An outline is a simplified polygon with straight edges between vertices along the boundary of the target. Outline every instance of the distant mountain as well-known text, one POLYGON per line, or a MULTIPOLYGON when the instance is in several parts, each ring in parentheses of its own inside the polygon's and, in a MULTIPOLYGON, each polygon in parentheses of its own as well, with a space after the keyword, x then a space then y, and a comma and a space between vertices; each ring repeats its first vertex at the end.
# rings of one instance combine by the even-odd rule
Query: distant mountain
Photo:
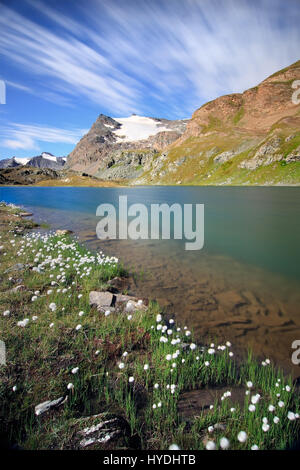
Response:
POLYGON ((63 168, 66 162, 66 157, 56 157, 51 154, 52 153, 44 152, 40 155, 29 158, 21 158, 13 157, 8 159, 0 160, 0 168, 13 168, 21 166, 25 166, 25 165, 38 168, 47 168, 57 170, 59 170, 63 168))
MULTIPOLYGON (((11 157, 13 158, 9 158, 1 160, 0 161, 0 167, 1 169, 6 168, 12 168, 17 167, 23 164, 19 161, 22 160, 15 157, 11 157)), ((27 158, 25 163, 24 161, 24 165, 25 164, 29 161, 28 160, 27 158)))
POLYGON ((47 152, 43 152, 41 155, 33 157, 27 162, 27 165, 39 168, 48 168, 57 170, 62 169, 66 162, 66 158, 64 157, 56 157, 51 154, 47 152))
POLYGON ((134 114, 126 118, 112 118, 101 114, 92 126, 89 132, 82 138, 68 157, 67 167, 75 171, 87 173, 103 179, 115 179, 134 178, 142 174, 144 169, 158 153, 180 137, 186 129, 187 120, 171 120, 139 116, 134 114))

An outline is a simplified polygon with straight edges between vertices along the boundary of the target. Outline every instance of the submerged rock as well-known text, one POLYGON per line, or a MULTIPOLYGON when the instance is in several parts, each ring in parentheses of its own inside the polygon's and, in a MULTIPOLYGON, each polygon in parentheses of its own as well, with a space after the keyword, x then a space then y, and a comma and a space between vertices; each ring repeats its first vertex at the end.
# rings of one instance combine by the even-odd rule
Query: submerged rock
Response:
POLYGON ((109 286, 108 290, 112 292, 113 293, 121 293, 128 290, 130 287, 130 282, 128 278, 122 277, 114 277, 114 278, 108 281, 107 283, 109 286))
POLYGON ((56 230, 55 234, 61 236, 73 233, 71 230, 63 229, 59 229, 57 230, 56 230))

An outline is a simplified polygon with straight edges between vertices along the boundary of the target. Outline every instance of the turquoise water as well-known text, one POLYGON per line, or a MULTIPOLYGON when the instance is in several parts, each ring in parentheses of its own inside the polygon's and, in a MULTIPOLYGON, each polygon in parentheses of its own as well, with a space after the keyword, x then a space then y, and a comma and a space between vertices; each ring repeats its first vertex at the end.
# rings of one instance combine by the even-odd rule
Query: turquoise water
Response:
MULTIPOLYGON (((193 262, 205 252, 212 252, 228 255, 240 261, 263 267, 268 270, 300 280, 300 188, 249 188, 155 187, 124 189, 126 188, 0 188, 0 199, 23 205, 36 212, 40 208, 52 209, 74 213, 79 218, 81 214, 91 217, 91 229, 95 228, 96 219, 95 215, 97 206, 104 202, 111 203, 117 206, 119 195, 128 195, 128 204, 139 202, 148 205, 152 203, 203 203, 205 207, 205 242, 203 250, 193 253, 193 262)), ((79 220, 73 220, 74 225, 78 224, 79 220)), ((182 256, 189 255, 183 251, 182 256)))
POLYGON ((289 368, 291 340, 300 338, 299 289, 300 281, 300 188, 288 187, 219 188, 209 187, 150 187, 128 188, 51 188, 1 187, 0 199, 22 205, 33 212, 36 219, 49 222, 53 228, 70 228, 93 249, 102 249, 121 258, 126 265, 145 273, 135 287, 141 295, 157 299, 164 308, 181 322, 193 327, 199 336, 210 334, 225 339, 231 339, 240 347, 252 346, 260 355, 272 356, 289 368), (142 203, 148 206, 152 203, 204 204, 205 222, 205 239, 202 251, 184 251, 184 240, 126 240, 98 241, 95 235, 96 225, 99 219, 95 216, 97 207, 100 203, 113 203, 117 208, 119 195, 128 195, 128 204, 142 203))

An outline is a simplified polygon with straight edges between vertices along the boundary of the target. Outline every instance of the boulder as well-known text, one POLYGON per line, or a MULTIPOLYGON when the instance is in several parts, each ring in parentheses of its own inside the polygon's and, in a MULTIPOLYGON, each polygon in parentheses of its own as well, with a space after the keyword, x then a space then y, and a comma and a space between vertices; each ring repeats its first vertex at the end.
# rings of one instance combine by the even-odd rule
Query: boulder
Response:
POLYGON ((121 306, 126 303, 126 310, 147 310, 147 306, 144 303, 139 301, 136 297, 130 296, 129 295, 117 294, 116 297, 116 307, 121 306), (129 308, 131 304, 132 308, 129 308))
POLYGON ((108 308, 113 306, 114 297, 115 297, 111 292, 105 291, 106 292, 91 291, 89 295, 89 302, 91 306, 95 306, 98 310, 105 310, 108 308))

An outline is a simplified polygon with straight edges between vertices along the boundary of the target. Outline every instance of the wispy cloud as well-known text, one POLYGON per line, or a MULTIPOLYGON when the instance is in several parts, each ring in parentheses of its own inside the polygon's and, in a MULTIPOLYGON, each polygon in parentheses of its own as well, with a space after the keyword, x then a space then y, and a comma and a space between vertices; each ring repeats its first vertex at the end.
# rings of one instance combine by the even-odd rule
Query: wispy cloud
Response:
POLYGON ((10 125, 1 127, 0 134, 0 146, 16 150, 41 150, 39 143, 61 143, 75 145, 78 141, 87 131, 87 129, 74 129, 68 130, 36 125, 28 125, 16 123, 11 123, 10 125))
POLYGON ((164 109, 169 116, 185 117, 202 103, 223 94, 243 90, 258 83, 268 75, 298 59, 300 39, 300 12, 298 0, 129 0, 88 0, 84 2, 74 0, 68 14, 62 9, 52 9, 47 2, 27 0, 27 6, 39 12, 39 22, 2 5, 0 20, 0 52, 26 72, 45 79, 51 93, 61 95, 75 101, 78 97, 97 104, 115 115, 136 112, 154 114, 157 108, 164 109))

